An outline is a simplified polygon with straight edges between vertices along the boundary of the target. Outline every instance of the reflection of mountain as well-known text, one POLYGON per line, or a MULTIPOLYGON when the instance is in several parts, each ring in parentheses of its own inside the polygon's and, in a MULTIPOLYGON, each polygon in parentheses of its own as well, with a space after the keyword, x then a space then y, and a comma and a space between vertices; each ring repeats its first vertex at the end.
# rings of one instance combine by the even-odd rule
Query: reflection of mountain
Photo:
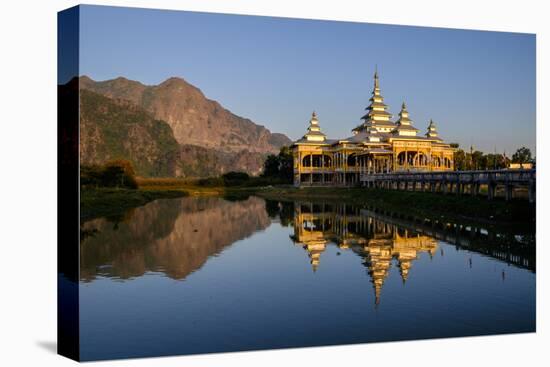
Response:
POLYGON ((481 253, 518 266, 534 270, 534 244, 528 237, 520 238, 509 234, 497 233, 457 224, 434 222, 420 222, 405 219, 400 215, 364 209, 352 205, 302 202, 295 202, 294 207, 294 231, 293 240, 308 252, 313 271, 317 270, 320 264, 321 256, 328 244, 334 244, 343 250, 351 249, 355 253, 362 257, 374 287, 376 304, 380 299, 380 295, 383 284, 395 259, 404 283, 407 279, 414 261, 423 251, 433 257, 438 247, 437 240, 441 239, 458 247, 481 253))
POLYGON ((210 256, 220 252, 227 246, 254 233, 267 227, 270 222, 265 209, 265 202, 261 199, 253 197, 243 201, 231 202, 218 198, 187 198, 155 201, 143 207, 134 209, 132 215, 125 221, 116 225, 104 219, 98 219, 84 223, 81 230, 94 234, 81 241, 81 280, 91 281, 98 275, 125 278, 140 276, 149 271, 160 271, 175 279, 182 279, 202 266, 210 256))

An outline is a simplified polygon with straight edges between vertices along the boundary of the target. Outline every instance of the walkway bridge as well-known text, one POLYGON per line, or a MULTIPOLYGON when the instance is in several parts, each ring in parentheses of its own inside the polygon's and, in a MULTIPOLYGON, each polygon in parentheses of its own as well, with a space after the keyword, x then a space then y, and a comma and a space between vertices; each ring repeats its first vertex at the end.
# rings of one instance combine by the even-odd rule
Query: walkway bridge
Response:
POLYGON ((361 173, 360 182, 362 186, 388 189, 433 192, 440 192, 446 194, 468 194, 476 196, 486 192, 489 200, 494 199, 499 192, 503 191, 506 200, 511 200, 514 196, 514 191, 518 192, 522 191, 527 193, 530 202, 535 202, 536 184, 536 169, 515 169, 511 170, 458 171, 404 172, 399 172, 368 174, 361 173))

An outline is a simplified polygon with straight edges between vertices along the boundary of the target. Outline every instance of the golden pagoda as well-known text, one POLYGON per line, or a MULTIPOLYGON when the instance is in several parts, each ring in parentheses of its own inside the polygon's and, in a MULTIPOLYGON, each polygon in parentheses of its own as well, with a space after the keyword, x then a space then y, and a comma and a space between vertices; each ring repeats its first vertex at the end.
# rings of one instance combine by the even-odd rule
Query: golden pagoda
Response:
POLYGON ((380 91, 378 73, 375 71, 374 78, 374 88, 370 100, 370 104, 364 109, 368 112, 362 117, 363 123, 352 130, 355 135, 361 132, 370 132, 369 137, 372 141, 380 141, 376 134, 379 132, 389 132, 393 130, 396 125, 390 121, 392 115, 387 110, 388 108, 384 101, 380 91))
POLYGON ((375 72, 373 90, 365 114, 361 117, 362 123, 352 129, 352 136, 342 139, 328 139, 321 130, 316 112, 312 114, 306 134, 292 145, 294 161, 294 186, 337 186, 359 185, 366 176, 378 173, 412 171, 449 171, 454 170, 453 156, 455 149, 439 137, 434 121, 430 120, 426 135, 418 135, 419 130, 414 126, 405 103, 402 104, 398 119, 394 122, 381 93, 379 74, 375 72))

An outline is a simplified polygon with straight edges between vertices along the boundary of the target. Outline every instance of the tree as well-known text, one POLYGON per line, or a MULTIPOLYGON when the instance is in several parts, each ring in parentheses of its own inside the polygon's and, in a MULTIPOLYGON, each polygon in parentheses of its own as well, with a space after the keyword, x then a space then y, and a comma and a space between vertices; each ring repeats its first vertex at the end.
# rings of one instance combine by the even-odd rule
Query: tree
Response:
POLYGON ((465 152, 461 149, 458 149, 458 150, 454 152, 454 156, 453 161, 454 159, 455 170, 462 171, 467 169, 466 164, 466 156, 465 152))
POLYGON ((264 167, 263 171, 262 176, 267 177, 275 177, 279 175, 279 166, 280 164, 278 155, 270 154, 266 159, 264 163, 264 167))
POLYGON ((484 156, 483 152, 479 151, 475 150, 477 151, 472 152, 471 157, 471 164, 470 169, 474 170, 485 169, 487 164, 486 156, 484 156))
POLYGON ((138 187, 137 183, 135 179, 135 172, 131 162, 127 160, 118 159, 116 160, 111 160, 105 163, 103 170, 103 186, 116 187, 121 187, 132 188, 134 189, 138 187))
POLYGON ((280 162, 279 170, 279 174, 280 178, 292 184, 294 171, 293 166, 293 156, 292 151, 289 147, 283 146, 280 151, 279 156, 279 164, 280 162))
POLYGON ((264 163, 264 167, 262 177, 270 178, 274 179, 278 179, 284 182, 292 183, 293 177, 293 157, 291 149, 285 146, 280 149, 279 155, 269 155, 264 163))
POLYGON ((532 163, 533 160, 532 155, 530 149, 525 147, 520 147, 512 156, 512 162, 515 163, 532 163))
POLYGON ((81 181, 81 185, 85 187, 121 187, 134 189, 138 187, 135 177, 135 172, 131 163, 126 160, 111 160, 102 165, 89 165, 91 166, 82 165, 80 171, 81 181))
POLYGON ((250 179, 250 176, 245 172, 238 172, 232 171, 222 175, 222 179, 223 181, 226 186, 236 186, 241 185, 250 179))

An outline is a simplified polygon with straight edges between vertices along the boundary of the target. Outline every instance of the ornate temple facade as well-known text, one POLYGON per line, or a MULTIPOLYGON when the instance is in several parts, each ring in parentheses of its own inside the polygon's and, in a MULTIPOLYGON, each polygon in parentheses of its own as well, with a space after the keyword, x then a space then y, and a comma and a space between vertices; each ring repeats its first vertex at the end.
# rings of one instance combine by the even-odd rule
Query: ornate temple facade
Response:
POLYGON ((322 131, 316 114, 313 112, 306 134, 292 145, 294 160, 294 186, 309 185, 356 185, 360 183, 361 176, 379 173, 415 171, 445 171, 454 170, 453 154, 455 150, 439 137, 435 123, 431 119, 424 135, 419 135, 419 130, 414 127, 405 103, 403 103, 396 122, 391 121, 391 116, 381 94, 378 73, 374 73, 374 88, 366 114, 361 118, 363 122, 352 130, 353 135, 344 139, 328 139, 322 131))

